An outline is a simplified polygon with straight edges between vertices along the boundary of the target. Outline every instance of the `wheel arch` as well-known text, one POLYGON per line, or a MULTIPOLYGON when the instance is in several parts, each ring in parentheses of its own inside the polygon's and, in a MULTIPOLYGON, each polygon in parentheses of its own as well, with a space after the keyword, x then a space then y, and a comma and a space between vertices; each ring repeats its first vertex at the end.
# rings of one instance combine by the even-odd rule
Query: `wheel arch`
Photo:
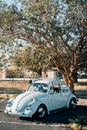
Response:
MULTIPOLYGON (((33 115, 34 118, 41 118, 39 117, 38 116, 38 110, 40 106, 44 106, 44 107, 46 111, 47 116, 48 115, 48 111, 47 107, 44 103, 40 103, 42 104, 39 104, 34 114, 33 115)), ((45 114, 45 116, 46 116, 46 115, 45 114)), ((42 116, 42 118, 43 118, 43 117, 42 116)))
POLYGON ((73 98, 74 99, 77 101, 76 96, 72 94, 70 94, 68 98, 66 107, 69 108, 70 102, 73 98))
POLYGON ((44 106, 46 110, 47 114, 49 114, 48 108, 46 104, 45 103, 41 103, 38 107, 37 110, 40 106, 44 106))

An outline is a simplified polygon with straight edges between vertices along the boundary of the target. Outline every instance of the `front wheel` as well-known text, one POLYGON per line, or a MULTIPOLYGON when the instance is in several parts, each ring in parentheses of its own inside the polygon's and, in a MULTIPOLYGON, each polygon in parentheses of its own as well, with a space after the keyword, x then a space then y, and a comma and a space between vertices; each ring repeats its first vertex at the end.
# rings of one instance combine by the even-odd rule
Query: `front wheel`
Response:
POLYGON ((77 102, 75 98, 72 98, 70 101, 69 108, 71 109, 75 109, 77 104, 77 102))
POLYGON ((45 106, 44 105, 40 105, 37 110, 36 115, 38 118, 44 118, 46 116, 47 112, 47 110, 45 106))

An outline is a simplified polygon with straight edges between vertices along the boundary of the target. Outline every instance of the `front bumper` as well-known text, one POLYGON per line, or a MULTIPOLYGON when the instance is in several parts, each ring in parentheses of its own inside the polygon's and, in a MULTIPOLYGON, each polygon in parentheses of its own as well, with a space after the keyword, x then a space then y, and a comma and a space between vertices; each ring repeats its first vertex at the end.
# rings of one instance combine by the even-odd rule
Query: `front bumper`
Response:
POLYGON ((31 110, 22 112, 17 112, 17 111, 10 108, 6 109, 3 111, 7 114, 14 115, 16 115, 20 117, 32 117, 33 115, 33 114, 31 110))
POLYGON ((4 110, 4 112, 5 114, 14 115, 20 116, 20 113, 13 113, 10 111, 4 110))

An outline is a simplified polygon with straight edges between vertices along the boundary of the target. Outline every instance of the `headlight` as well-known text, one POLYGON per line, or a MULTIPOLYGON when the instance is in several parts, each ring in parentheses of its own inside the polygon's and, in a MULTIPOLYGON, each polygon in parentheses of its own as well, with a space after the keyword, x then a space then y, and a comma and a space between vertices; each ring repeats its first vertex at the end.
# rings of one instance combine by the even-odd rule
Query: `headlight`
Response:
POLYGON ((27 105, 29 106, 26 106, 26 110, 31 110, 32 109, 31 105, 27 105))
POLYGON ((11 99, 7 102, 7 106, 10 107, 13 105, 13 101, 14 99, 13 98, 11 99))
POLYGON ((7 102, 7 106, 10 107, 11 107, 13 103, 11 102, 7 102))

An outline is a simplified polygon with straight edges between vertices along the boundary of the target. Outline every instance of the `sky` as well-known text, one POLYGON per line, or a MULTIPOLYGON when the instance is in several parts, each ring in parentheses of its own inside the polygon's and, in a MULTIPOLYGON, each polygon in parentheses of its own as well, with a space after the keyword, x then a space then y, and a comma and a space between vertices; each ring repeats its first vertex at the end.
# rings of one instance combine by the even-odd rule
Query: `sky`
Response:
POLYGON ((4 1, 9 5, 15 2, 13 1, 15 0, 1 0, 4 1))
MULTIPOLYGON (((13 4, 18 1, 16 0, 3 0, 1 1, 5 2, 9 5, 13 4)), ((18 9, 19 7, 20 9, 21 4, 19 1, 17 4, 18 9)))

